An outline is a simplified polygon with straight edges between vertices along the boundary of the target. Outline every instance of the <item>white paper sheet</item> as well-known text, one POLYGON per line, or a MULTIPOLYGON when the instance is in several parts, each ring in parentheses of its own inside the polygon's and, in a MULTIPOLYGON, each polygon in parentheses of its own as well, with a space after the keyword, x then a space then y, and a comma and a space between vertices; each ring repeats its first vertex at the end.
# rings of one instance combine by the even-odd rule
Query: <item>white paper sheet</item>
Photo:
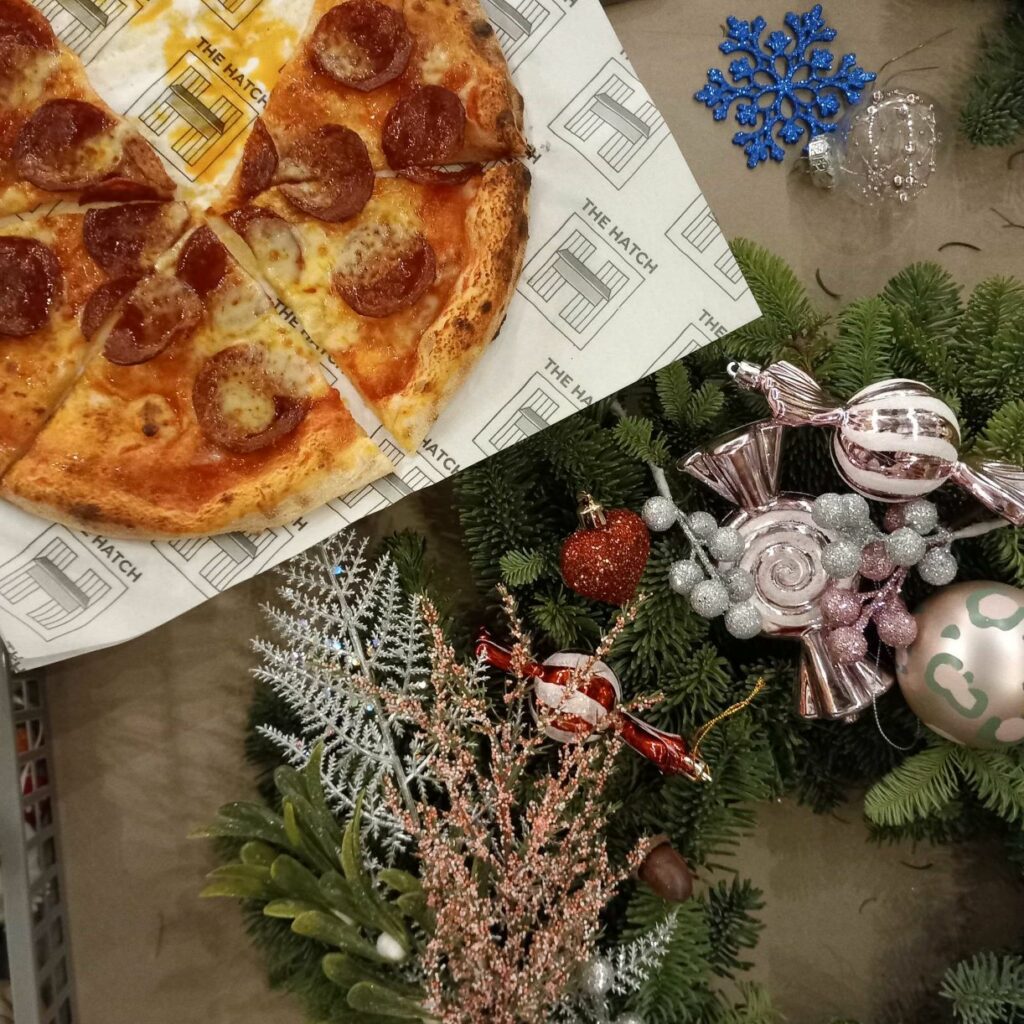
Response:
MULTIPOLYGON (((705 201, 663 119, 637 78, 597 0, 483 0, 526 102, 527 135, 536 150, 527 260, 504 327, 416 456, 402 453, 336 370, 326 367, 357 418, 394 461, 398 472, 278 530, 167 542, 129 542, 72 531, 0 504, 0 633, 22 667, 29 668, 120 642, 143 633, 383 507, 516 443, 756 317, 758 310, 705 201)), ((309 11, 307 0, 35 0, 67 44, 84 56, 93 85, 114 108, 134 116, 181 181, 186 195, 202 201, 230 174, 251 121, 258 115, 309 11)))

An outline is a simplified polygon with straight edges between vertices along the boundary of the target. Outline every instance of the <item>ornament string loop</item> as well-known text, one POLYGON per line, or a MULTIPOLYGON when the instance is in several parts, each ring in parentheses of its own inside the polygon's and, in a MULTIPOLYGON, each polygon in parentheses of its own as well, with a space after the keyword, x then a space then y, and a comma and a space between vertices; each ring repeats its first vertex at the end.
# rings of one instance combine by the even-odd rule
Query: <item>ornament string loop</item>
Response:
POLYGON ((750 706, 766 685, 764 677, 758 677, 751 691, 746 697, 730 706, 721 712, 699 728, 693 738, 692 742, 691 753, 694 758, 700 758, 700 744, 712 730, 723 721, 750 706))

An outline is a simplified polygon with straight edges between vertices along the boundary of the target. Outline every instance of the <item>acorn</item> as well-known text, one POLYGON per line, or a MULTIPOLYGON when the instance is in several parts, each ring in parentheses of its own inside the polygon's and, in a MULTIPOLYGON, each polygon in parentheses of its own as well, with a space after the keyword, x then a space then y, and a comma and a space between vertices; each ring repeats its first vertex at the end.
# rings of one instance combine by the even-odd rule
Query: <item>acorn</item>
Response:
POLYGON ((694 876, 686 860, 672 847, 668 835, 663 833, 653 837, 650 842, 647 855, 637 871, 637 877, 663 899, 673 902, 684 902, 692 896, 694 876))

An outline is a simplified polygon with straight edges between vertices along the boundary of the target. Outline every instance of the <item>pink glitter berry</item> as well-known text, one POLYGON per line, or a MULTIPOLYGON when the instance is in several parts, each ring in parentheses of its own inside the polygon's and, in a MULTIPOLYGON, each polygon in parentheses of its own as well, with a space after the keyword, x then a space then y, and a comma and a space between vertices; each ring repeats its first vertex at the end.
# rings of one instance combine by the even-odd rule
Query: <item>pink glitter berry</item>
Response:
POLYGON ((858 621, 861 611, 861 602, 858 594, 846 588, 830 585, 822 594, 820 607, 825 621, 829 626, 851 626, 858 621))
POLYGON ((897 648, 908 647, 916 638, 918 629, 916 620, 900 599, 896 599, 885 603, 875 610, 873 617, 879 637, 884 643, 897 648))
POLYGON ((841 626, 831 631, 826 638, 826 645, 831 656, 839 664, 848 664, 862 659, 867 652, 867 642, 863 633, 854 626, 841 626))
POLYGON ((860 567, 860 573, 867 579, 878 582, 886 579, 895 571, 896 566, 886 551, 884 542, 880 540, 874 540, 865 546, 861 554, 860 567))

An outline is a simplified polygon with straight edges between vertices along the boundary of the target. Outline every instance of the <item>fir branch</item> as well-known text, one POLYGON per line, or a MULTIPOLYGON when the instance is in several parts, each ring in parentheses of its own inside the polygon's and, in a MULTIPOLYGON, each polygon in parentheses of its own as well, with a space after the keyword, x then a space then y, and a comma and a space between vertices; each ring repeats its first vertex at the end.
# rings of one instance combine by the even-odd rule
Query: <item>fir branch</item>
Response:
POLYGON ((658 466, 665 466, 671 459, 671 454, 663 435, 655 433, 654 425, 650 419, 633 416, 622 416, 613 431, 613 436, 622 449, 634 458, 658 466))
POLYGON ((962 1024, 1006 1024, 1024 1018, 1024 956, 1014 955, 998 956, 993 953, 981 953, 968 960, 962 961, 946 972, 939 994, 951 1001, 954 1014, 962 1024))
POLYGON ((529 551, 515 550, 507 552, 501 556, 500 565, 503 581, 511 587, 518 587, 535 582, 542 577, 553 574, 553 564, 549 554, 540 550, 534 549, 529 551))
POLYGON ((889 306, 880 298, 858 300, 845 308, 839 318, 839 334, 828 357, 819 370, 822 382, 840 396, 849 397, 867 385, 892 376, 892 326, 889 306))
POLYGON ((943 811, 955 797, 957 789, 956 748, 953 744, 942 742, 908 758, 868 791, 865 797, 865 812, 869 820, 880 825, 896 826, 943 811))

